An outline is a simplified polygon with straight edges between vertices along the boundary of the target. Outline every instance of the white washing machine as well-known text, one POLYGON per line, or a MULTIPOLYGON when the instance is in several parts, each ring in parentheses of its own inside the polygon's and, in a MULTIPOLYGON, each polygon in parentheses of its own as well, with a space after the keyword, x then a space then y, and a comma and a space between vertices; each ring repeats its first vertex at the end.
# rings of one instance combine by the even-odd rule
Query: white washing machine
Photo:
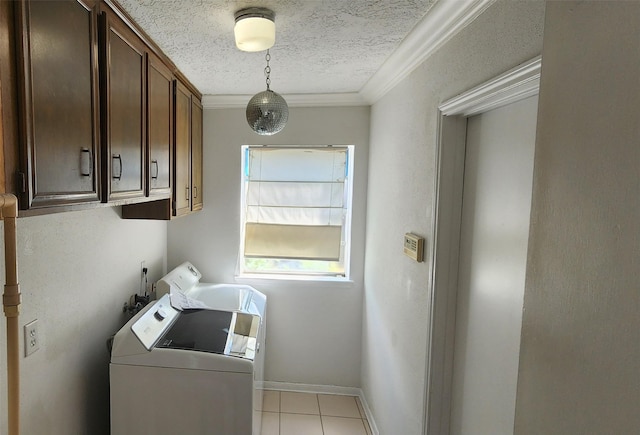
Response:
POLYGON ((256 435, 260 433, 263 374, 266 301, 266 296, 249 286, 199 284, 200 273, 188 262, 168 273, 161 281, 174 290, 208 305, 208 309, 177 309, 172 306, 169 292, 152 302, 127 323, 114 337, 110 365, 111 435, 166 435, 185 434, 256 435), (229 310, 229 304, 233 301, 238 302, 229 310))

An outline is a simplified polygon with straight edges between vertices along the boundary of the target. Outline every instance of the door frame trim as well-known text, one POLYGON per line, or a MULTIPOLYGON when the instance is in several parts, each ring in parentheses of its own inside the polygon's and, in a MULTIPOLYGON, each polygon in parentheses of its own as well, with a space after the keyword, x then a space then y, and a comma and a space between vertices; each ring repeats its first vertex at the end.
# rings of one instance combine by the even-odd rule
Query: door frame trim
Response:
POLYGON ((468 117, 510 104, 534 95, 538 94, 540 85, 541 56, 538 56, 494 78, 442 103, 439 107, 442 116, 461 116, 468 117))
POLYGON ((466 140, 467 118, 538 94, 540 85, 541 63, 540 55, 486 82, 442 103, 439 107, 437 142, 435 152, 436 170, 435 199, 432 214, 435 218, 434 233, 431 243, 432 260, 431 277, 433 289, 431 294, 427 349, 426 382, 423 434, 449 434, 452 391, 453 365, 460 231, 466 140))

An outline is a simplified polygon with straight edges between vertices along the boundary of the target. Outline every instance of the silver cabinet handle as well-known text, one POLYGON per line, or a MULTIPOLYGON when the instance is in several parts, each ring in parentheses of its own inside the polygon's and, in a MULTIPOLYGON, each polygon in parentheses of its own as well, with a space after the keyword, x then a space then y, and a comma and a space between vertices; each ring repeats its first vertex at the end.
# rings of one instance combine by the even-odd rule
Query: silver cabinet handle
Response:
POLYGON ((122 162, 121 155, 119 154, 113 154, 112 159, 112 178, 115 179, 120 180, 122 176, 122 162), (113 166, 113 162, 116 162, 114 161, 118 161, 119 165, 119 169, 117 173, 119 175, 115 175, 116 173, 113 166))
MULTIPOLYGON (((156 160, 151 160, 152 168, 155 167, 155 175, 153 175, 150 177, 153 179, 158 179, 159 172, 159 168, 158 161, 156 160)), ((153 172, 151 173, 153 174, 153 172)))
POLYGON ((197 198, 197 192, 198 194, 197 186, 194 186, 194 193, 193 197, 194 199, 197 198))
POLYGON ((83 176, 91 176, 92 166, 92 160, 91 151, 87 148, 81 148, 80 161, 80 174, 83 176))
POLYGON ((190 191, 189 186, 186 186, 186 199, 188 200, 190 197, 190 191))

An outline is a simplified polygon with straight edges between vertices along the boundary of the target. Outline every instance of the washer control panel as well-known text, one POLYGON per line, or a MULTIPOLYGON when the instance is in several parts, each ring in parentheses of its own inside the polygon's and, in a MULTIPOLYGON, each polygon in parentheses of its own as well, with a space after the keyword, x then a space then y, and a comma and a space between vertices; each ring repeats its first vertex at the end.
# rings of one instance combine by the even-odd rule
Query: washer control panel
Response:
POLYGON ((156 293, 158 297, 171 292, 171 287, 174 287, 181 291, 186 293, 190 289, 198 284, 202 276, 202 275, 190 262, 184 262, 184 263, 175 268, 156 283, 156 293))
POLYGON ((149 352, 156 343, 164 334, 179 314, 179 312, 172 307, 170 303, 169 294, 163 296, 144 313, 131 327, 132 330, 135 335, 145 347, 149 352))

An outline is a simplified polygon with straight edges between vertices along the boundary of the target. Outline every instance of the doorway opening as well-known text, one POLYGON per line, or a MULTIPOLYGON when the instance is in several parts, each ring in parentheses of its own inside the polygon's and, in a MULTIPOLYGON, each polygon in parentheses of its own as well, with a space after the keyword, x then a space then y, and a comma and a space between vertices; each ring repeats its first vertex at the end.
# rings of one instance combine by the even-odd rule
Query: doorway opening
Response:
MULTIPOLYGON (((461 421, 467 418, 468 410, 461 411, 460 396, 466 393, 460 378, 467 368, 462 363, 461 341, 464 336, 462 328, 469 329, 469 293, 458 294, 459 288, 467 278, 460 279, 460 272, 469 272, 469 227, 469 216, 474 217, 467 204, 465 212, 463 197, 469 194, 469 186, 465 186, 465 173, 478 161, 468 161, 472 156, 467 154, 468 135, 481 128, 484 121, 469 122, 470 118, 537 96, 539 85, 541 58, 537 57, 503 74, 440 105, 439 132, 436 160, 438 164, 435 197, 435 235, 432 244, 434 262, 432 279, 433 285, 427 363, 427 387, 425 403, 425 433, 438 434, 460 433, 461 421), (460 314, 459 301, 466 311, 460 314), (457 346, 458 360, 454 363, 457 346), (456 316, 461 324, 457 326, 456 316)), ((535 140, 535 106, 533 112, 533 136, 535 140)), ((469 292, 469 283, 465 282, 465 291, 469 292)), ((476 182, 467 178, 467 184, 476 182)), ((529 204, 531 191, 529 186, 529 204)))

